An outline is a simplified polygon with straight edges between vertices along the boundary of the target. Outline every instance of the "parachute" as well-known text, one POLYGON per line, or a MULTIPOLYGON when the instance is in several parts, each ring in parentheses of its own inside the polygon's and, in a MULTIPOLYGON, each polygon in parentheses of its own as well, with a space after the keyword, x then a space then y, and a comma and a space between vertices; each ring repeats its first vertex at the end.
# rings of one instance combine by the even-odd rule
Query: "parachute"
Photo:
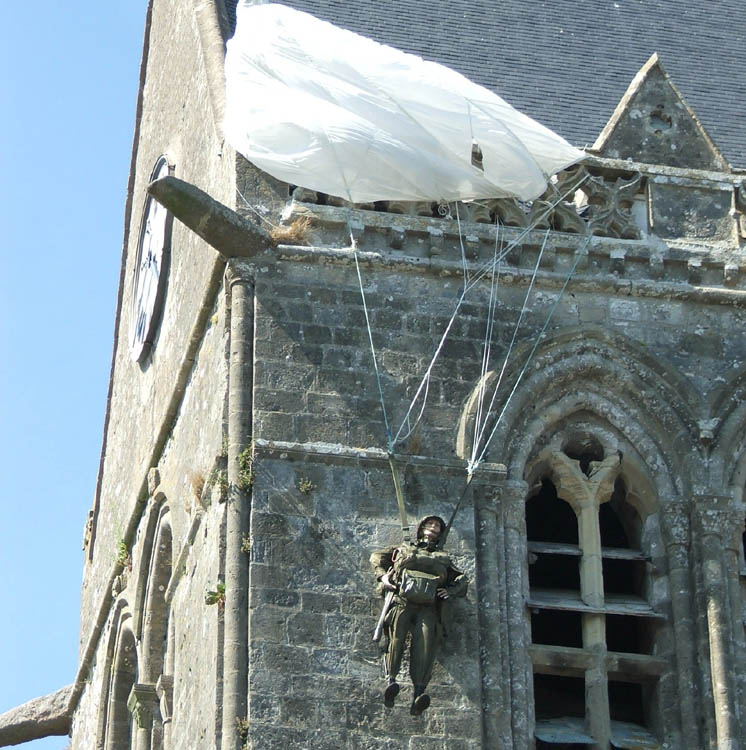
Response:
POLYGON ((227 44, 225 136, 234 148, 258 167, 283 181, 357 202, 381 200, 448 201, 509 197, 530 201, 545 192, 548 177, 585 157, 557 134, 515 109, 498 96, 449 68, 376 42, 286 6, 241 0, 237 9, 236 34, 227 44))
MULTIPOLYGON (((227 46, 225 135, 230 144, 256 166, 282 181, 357 203, 397 200, 454 203, 461 236, 457 202, 501 198, 531 201, 545 193, 552 175, 583 159, 585 155, 553 132, 512 107, 500 97, 446 67, 381 44, 285 6, 239 0, 236 33, 227 46)), ((493 258, 470 275, 461 241, 464 284, 452 314, 398 429, 389 422, 367 308, 356 245, 351 230, 350 249, 355 261, 385 429, 388 454, 404 538, 409 539, 409 528, 394 450, 413 434, 425 410, 433 369, 462 304, 471 290, 485 279, 490 288, 474 439, 467 467, 467 484, 451 515, 442 538, 443 544, 475 470, 485 458, 489 443, 541 339, 586 247, 580 250, 502 409, 489 430, 490 416, 534 284, 548 236, 544 240, 509 347, 489 400, 485 382, 490 365, 496 300, 502 261, 535 226, 529 226, 506 244, 497 225, 493 258)), ((578 184, 562 195, 555 189, 556 204, 572 195, 578 184)), ((549 212, 535 214, 536 224, 549 212)))

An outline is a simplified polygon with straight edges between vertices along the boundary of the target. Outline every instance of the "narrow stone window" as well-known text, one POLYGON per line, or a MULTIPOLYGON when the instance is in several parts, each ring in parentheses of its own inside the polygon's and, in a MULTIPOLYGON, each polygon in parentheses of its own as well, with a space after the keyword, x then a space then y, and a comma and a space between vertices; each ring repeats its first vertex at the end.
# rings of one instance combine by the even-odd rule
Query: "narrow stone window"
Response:
POLYGON ((526 503, 526 517, 531 625, 536 747, 590 747, 604 749, 629 746, 639 740, 641 748, 659 746, 650 729, 655 723, 648 714, 657 677, 666 665, 653 655, 658 615, 647 602, 648 560, 641 547, 642 521, 634 507, 627 502, 627 489, 621 476, 620 455, 606 455, 596 442, 585 439, 583 446, 571 445, 543 460, 544 472, 540 485, 526 503))
POLYGON ((137 680, 137 660, 135 639, 131 629, 125 626, 121 628, 112 665, 109 694, 108 716, 106 734, 105 750, 131 750, 133 737, 132 722, 132 716, 127 704, 131 691, 137 680))

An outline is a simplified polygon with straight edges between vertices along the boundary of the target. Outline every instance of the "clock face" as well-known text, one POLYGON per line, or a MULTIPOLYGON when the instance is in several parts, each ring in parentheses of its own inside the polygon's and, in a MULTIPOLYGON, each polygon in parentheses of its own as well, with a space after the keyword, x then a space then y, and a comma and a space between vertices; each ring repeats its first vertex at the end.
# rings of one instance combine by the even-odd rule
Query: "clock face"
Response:
MULTIPOLYGON (((170 251, 171 218, 167 210, 151 196, 147 196, 140 231, 133 288, 130 344, 133 361, 143 362, 152 348, 160 320, 165 289, 170 251)), ((166 157, 160 157, 150 178, 151 182, 169 174, 169 166, 166 157)))

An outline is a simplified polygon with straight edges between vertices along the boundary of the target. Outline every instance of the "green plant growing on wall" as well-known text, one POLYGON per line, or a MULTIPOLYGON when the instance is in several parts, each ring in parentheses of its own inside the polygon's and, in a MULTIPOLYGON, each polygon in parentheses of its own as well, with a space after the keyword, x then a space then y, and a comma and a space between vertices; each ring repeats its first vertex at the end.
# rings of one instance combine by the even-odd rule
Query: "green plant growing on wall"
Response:
POLYGON ((251 540, 248 534, 244 534, 241 541, 241 551, 246 554, 250 554, 251 550, 251 540))
POLYGON ((239 736, 240 741, 242 744, 242 748, 247 748, 248 746, 247 742, 248 740, 249 722, 248 718, 240 717, 236 716, 236 729, 239 736))
POLYGON ((226 591, 225 583, 219 580, 214 590, 208 590, 205 595, 205 604, 210 605, 217 605, 219 610, 222 611, 225 605, 226 591))
POLYGON ((299 491, 303 494, 308 494, 316 489, 316 485, 307 477, 304 477, 299 480, 298 487, 299 491))
POLYGON ((116 557, 115 559, 117 564, 129 572, 132 570, 132 558, 129 550, 124 540, 120 538, 117 543, 116 550, 116 557))
POLYGON ((228 491, 229 485, 227 473, 225 469, 220 469, 216 467, 213 470, 210 475, 210 484, 218 488, 222 500, 224 499, 228 491))
POLYGON ((237 484, 240 489, 247 490, 252 486, 254 477, 253 466, 253 460, 251 447, 245 449, 239 454, 237 458, 239 466, 238 479, 237 484))

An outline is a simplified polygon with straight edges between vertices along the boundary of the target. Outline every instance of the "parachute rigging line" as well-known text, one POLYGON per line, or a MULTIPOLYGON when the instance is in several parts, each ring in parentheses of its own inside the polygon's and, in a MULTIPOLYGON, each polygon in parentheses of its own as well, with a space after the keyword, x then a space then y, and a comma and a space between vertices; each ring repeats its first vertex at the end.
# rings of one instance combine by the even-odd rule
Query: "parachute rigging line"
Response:
POLYGON ((351 248, 353 252, 366 324, 378 390, 386 434, 387 444, 387 449, 390 455, 393 450, 393 445, 385 403, 381 380, 373 338, 365 295, 359 264, 356 242, 352 233, 351 224, 348 210, 348 225, 350 225, 350 236, 351 248))
MULTIPOLYGON (((496 290, 499 285, 501 264, 496 267, 496 273, 491 274, 490 291, 490 297, 488 307, 488 317, 486 326, 479 386, 479 393, 475 426, 475 434, 473 440, 477 440, 476 431, 477 427, 481 422, 484 403, 486 376, 491 354, 492 337, 494 328, 494 318, 496 307, 496 290)), ((496 225, 495 246, 493 259, 496 259, 500 242, 500 229, 497 214, 495 220, 496 225)))
POLYGON ((489 445, 520 383, 528 368, 558 305, 575 271, 580 260, 591 241, 590 233, 581 248, 577 251, 575 259, 561 288, 552 306, 545 322, 535 339, 533 346, 502 408, 477 460, 468 467, 468 472, 472 473, 483 460, 489 445))
POLYGON ((577 191, 580 186, 591 176, 586 174, 567 190, 561 194, 556 190, 557 198, 553 202, 549 202, 542 212, 535 216, 530 225, 522 229, 519 235, 508 243, 506 247, 500 254, 495 261, 489 261, 482 266, 471 278, 469 284, 470 289, 487 274, 494 270, 496 263, 501 261, 531 232, 535 230, 538 224, 545 218, 562 202, 571 194, 577 191))
MULTIPOLYGON (((492 299, 496 267, 499 275, 500 263, 523 238, 571 192, 575 192, 586 176, 552 203, 527 227, 501 251, 497 254, 499 224, 496 220, 496 249, 492 260, 488 262, 469 280, 468 275, 458 209, 456 204, 457 221, 464 273, 464 285, 453 312, 434 354, 393 440, 386 410, 385 401, 359 263, 356 241, 352 232, 350 206, 347 207, 347 217, 351 248, 353 252, 375 374, 386 434, 388 459, 392 474, 404 542, 409 541, 410 533, 399 475, 394 459, 394 447, 396 443, 408 438, 421 420, 427 401, 432 371, 467 293, 488 273, 492 272, 489 313, 493 321, 488 320, 488 332, 493 328, 496 301, 492 299), (402 430, 410 425, 409 418, 416 402, 424 388, 424 394, 421 408, 413 426, 401 437, 402 430)), ((506 409, 526 370, 546 329, 585 248, 591 239, 588 235, 584 247, 579 251, 560 292, 551 309, 548 317, 537 338, 526 362, 478 458, 474 461, 475 449, 467 466, 467 477, 465 487, 453 511, 443 536, 444 541, 457 512, 470 486, 474 470, 484 458, 488 446, 506 409)), ((547 230, 532 276, 521 314, 514 330, 511 348, 527 304, 528 297, 533 287, 550 230, 547 230)), ((510 347, 500 375, 504 372, 510 352, 510 347)), ((479 435, 481 436, 486 424, 486 420, 479 435)), ((494 402, 494 393, 488 413, 494 402)))
POLYGON ((420 384, 394 437, 394 444, 402 442, 411 435, 419 422, 424 412, 429 391, 429 384, 433 368, 454 322, 456 316, 467 294, 486 274, 494 271, 502 261, 549 213, 572 193, 587 179, 587 174, 546 207, 542 212, 537 215, 529 226, 524 228, 497 256, 483 265, 465 286, 457 302, 452 315, 441 337, 440 341, 422 378, 420 384), (425 394, 420 412, 413 426, 410 427, 410 417, 415 405, 424 389, 425 394), (406 426, 408 431, 402 436, 402 432, 406 426))
POLYGON ((273 229, 277 229, 280 228, 265 217, 252 205, 248 201, 239 189, 236 186, 236 191, 240 197, 243 201, 246 207, 255 213, 260 220, 263 221, 273 229))
MULTIPOLYGON (((549 235, 549 231, 547 229, 523 303, 519 316, 515 324, 511 340, 505 355, 497 383, 494 389, 490 403, 487 409, 487 415, 491 412, 496 398, 498 389, 506 369, 508 361, 513 349, 521 323, 528 306, 528 301, 533 288, 547 242, 549 235)), ((470 458, 470 465, 473 465, 478 447, 486 428, 486 419, 483 424, 478 420, 475 424, 475 437, 472 449, 472 454, 470 458)), ((484 380, 481 383, 483 394, 484 388, 484 380)), ((481 420, 481 407, 479 412, 481 420)), ((486 369, 483 374, 486 375, 486 369)))
POLYGON ((466 288, 468 281, 467 263, 460 220, 459 213, 458 200, 455 204, 459 241, 461 254, 464 283, 464 288, 466 288))

